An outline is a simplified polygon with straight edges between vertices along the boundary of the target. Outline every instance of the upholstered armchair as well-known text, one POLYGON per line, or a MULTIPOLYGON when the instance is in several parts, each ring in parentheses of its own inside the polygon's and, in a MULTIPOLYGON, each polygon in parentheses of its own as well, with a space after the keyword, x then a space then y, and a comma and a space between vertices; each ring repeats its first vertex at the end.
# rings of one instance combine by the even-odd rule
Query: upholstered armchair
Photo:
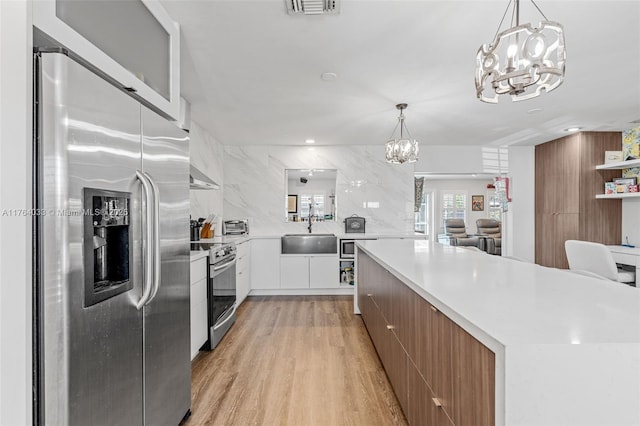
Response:
POLYGON ((501 222, 494 219, 476 219, 477 234, 485 239, 485 249, 488 254, 501 255, 501 222))
POLYGON ((445 219, 444 224, 444 234, 438 234, 438 242, 449 245, 456 246, 471 246, 481 248, 481 239, 474 235, 467 234, 464 219, 445 219))

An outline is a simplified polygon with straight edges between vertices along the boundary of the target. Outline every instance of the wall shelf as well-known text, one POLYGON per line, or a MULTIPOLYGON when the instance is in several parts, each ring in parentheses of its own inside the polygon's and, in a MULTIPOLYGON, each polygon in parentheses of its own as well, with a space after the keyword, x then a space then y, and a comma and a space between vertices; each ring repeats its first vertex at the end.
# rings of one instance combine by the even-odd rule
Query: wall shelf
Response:
POLYGON ((613 163, 598 165, 596 166, 596 170, 618 170, 637 167, 640 167, 640 158, 635 160, 631 160, 613 163))
POLYGON ((639 192, 631 193, 627 193, 605 194, 597 194, 596 197, 598 199, 616 199, 633 198, 640 197, 640 193, 639 192))
MULTIPOLYGON (((640 159, 634 159, 636 160, 631 160, 613 163, 598 165, 596 166, 596 170, 619 170, 631 168, 640 167, 640 159)), ((604 194, 596 194, 596 199, 623 199, 640 197, 640 193, 630 193, 626 193, 604 194)))

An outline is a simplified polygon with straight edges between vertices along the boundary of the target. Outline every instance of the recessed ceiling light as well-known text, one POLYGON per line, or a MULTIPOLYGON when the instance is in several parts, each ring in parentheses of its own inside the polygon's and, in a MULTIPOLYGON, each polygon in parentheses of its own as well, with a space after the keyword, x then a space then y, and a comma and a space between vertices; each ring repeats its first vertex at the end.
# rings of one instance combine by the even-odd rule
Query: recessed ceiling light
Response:
POLYGON ((321 79, 325 81, 335 81, 337 78, 337 74, 332 72, 326 72, 321 74, 321 79))
POLYGON ((541 108, 535 108, 527 111, 527 114, 534 114, 542 112, 544 110, 541 108))
POLYGON ((582 129, 582 127, 571 127, 564 130, 567 132, 574 132, 582 129))
POLYGON ((314 144, 315 142, 315 140, 313 139, 307 139, 306 138, 305 143, 310 144, 314 144))

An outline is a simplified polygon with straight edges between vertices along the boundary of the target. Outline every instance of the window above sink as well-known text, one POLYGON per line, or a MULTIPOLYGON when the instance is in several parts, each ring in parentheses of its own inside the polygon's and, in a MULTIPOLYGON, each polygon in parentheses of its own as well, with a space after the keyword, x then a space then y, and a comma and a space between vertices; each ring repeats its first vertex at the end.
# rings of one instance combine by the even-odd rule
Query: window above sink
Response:
POLYGON ((285 211, 286 221, 301 222, 307 222, 311 216, 313 222, 330 221, 336 221, 336 184, 337 170, 333 169, 285 169, 286 190, 285 211))

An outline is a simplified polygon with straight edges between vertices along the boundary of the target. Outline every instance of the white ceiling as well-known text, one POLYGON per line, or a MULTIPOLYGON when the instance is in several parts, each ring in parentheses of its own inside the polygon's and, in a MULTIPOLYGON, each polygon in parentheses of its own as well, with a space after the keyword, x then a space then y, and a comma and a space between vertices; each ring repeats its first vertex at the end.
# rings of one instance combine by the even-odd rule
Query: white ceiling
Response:
MULTIPOLYGON (((394 104, 407 102, 406 123, 412 135, 423 145, 500 145, 540 143, 562 136, 566 127, 580 126, 587 130, 621 130, 639 125, 630 122, 640 119, 640 1, 597 1, 537 0, 547 17, 565 26, 567 59, 565 83, 554 91, 532 100, 513 103, 506 97, 496 106, 476 100, 474 81, 475 56, 479 46, 492 40, 508 1, 342 0, 340 15, 312 16, 288 16, 284 0, 241 1, 162 0, 169 14, 181 24, 183 41, 182 94, 193 104, 193 118, 224 145, 270 144, 303 145, 305 139, 314 138, 319 145, 362 144, 383 144, 393 131, 398 114, 394 104), (336 72, 337 80, 329 82, 320 79, 323 72, 336 72), (535 109, 543 109, 535 114, 526 112, 535 109)), ((528 0, 521 0, 521 21, 537 23, 541 18, 528 0)))

